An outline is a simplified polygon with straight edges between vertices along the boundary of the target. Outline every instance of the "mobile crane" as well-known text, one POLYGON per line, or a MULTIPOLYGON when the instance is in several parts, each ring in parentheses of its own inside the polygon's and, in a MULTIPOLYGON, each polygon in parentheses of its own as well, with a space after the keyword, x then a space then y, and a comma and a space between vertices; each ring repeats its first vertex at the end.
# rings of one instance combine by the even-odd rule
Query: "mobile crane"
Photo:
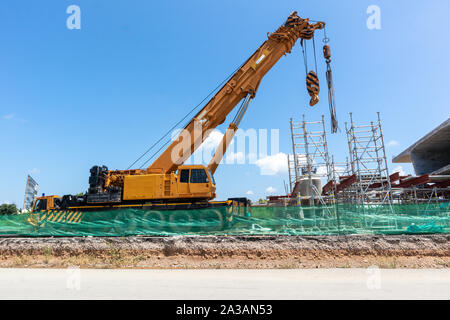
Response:
MULTIPOLYGON (((216 185, 214 179, 214 174, 249 105, 250 101, 254 98, 263 77, 286 53, 290 53, 298 38, 302 41, 310 39, 314 36, 314 31, 326 27, 324 22, 311 22, 298 16, 295 10, 290 15, 285 23, 274 32, 268 34, 268 38, 242 65, 190 121, 179 136, 170 144, 147 169, 109 170, 104 166, 93 166, 90 171, 88 192, 80 197, 68 195, 62 197, 51 195, 36 198, 32 212, 56 210, 98 211, 125 208, 139 208, 150 210, 155 208, 182 209, 210 208, 220 206, 246 205, 246 198, 224 201, 210 201, 216 197, 216 185), (223 138, 208 166, 198 165, 182 165, 208 136, 212 130, 224 122, 227 116, 242 100, 241 105, 223 138)), ((318 102, 318 85, 315 73, 310 71, 307 78, 308 92, 311 96, 311 106, 318 102)))

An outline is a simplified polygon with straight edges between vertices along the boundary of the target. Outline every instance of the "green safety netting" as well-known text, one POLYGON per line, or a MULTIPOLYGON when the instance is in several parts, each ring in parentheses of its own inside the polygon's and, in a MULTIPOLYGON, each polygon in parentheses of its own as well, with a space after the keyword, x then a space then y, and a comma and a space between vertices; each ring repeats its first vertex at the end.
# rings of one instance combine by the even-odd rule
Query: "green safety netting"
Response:
POLYGON ((230 212, 228 207, 196 210, 148 211, 131 209, 94 212, 83 212, 63 211, 0 216, 0 235, 37 236, 111 236, 154 235, 165 236, 189 234, 206 235, 248 235, 252 234, 295 235, 379 234, 405 234, 450 233, 450 203, 429 203, 423 204, 366 205, 345 204, 308 207, 252 207, 250 212, 230 212))

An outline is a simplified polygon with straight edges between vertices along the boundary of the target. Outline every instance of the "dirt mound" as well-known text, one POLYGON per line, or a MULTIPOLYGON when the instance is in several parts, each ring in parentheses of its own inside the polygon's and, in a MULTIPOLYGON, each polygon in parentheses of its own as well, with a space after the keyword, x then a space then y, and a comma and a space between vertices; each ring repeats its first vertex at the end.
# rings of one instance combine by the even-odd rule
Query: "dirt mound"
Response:
POLYGON ((366 267, 374 265, 385 268, 409 267, 420 268, 447 268, 450 264, 450 235, 398 235, 392 236, 372 235, 324 236, 194 236, 160 237, 96 238, 91 237, 75 238, 4 238, 0 240, 0 267, 56 267, 79 266, 85 268, 121 267, 126 268, 299 268, 366 267))

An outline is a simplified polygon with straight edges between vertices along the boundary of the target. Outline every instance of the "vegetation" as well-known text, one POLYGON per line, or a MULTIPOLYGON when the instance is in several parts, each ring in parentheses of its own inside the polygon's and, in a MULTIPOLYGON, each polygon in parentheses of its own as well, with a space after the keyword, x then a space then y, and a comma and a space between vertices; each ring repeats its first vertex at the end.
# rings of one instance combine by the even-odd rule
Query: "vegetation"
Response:
POLYGON ((17 206, 14 204, 5 204, 7 203, 0 205, 0 215, 17 214, 18 212, 17 206))

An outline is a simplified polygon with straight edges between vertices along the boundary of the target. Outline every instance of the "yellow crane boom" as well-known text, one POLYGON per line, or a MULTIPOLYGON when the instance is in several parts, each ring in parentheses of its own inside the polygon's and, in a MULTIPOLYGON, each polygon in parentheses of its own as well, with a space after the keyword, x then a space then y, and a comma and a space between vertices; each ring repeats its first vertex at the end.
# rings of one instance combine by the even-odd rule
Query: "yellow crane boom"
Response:
MULTIPOLYGON (((274 32, 268 34, 268 38, 255 52, 233 75, 192 119, 184 129, 184 133, 174 140, 147 169, 148 172, 161 173, 169 173, 173 172, 188 159, 209 135, 212 130, 224 122, 227 116, 241 100, 248 96, 254 97, 261 81, 265 75, 278 61, 284 55, 291 52, 292 48, 298 39, 311 39, 315 30, 324 28, 325 22, 312 23, 298 16, 295 10, 290 15, 285 23, 274 32)), ((219 156, 212 158, 216 164, 219 156)), ((235 127, 231 124, 229 132, 235 127)), ((226 149, 219 151, 223 155, 226 149)), ((228 145, 224 140, 221 145, 228 145)))
MULTIPOLYGON (((180 134, 147 169, 110 170, 105 166, 93 166, 90 171, 88 192, 81 196, 66 195, 61 198, 57 196, 39 197, 39 207, 50 209, 61 208, 74 208, 78 210, 107 210, 113 207, 122 208, 129 207, 134 208, 141 207, 146 209, 158 206, 174 208, 208 208, 216 205, 209 200, 216 198, 216 186, 213 174, 217 168, 241 121, 264 76, 279 60, 282 56, 290 52, 298 39, 305 40, 313 39, 314 31, 326 27, 324 22, 311 22, 298 16, 296 10, 289 15, 285 23, 273 33, 268 33, 268 39, 255 51, 191 120, 180 134), (216 127, 225 122, 227 116, 241 101, 243 101, 236 115, 230 124, 208 167, 201 165, 183 165, 216 127)), ((307 81, 307 88, 311 98, 311 105, 318 102, 318 82, 316 73, 309 71, 307 81)), ((328 50, 325 55, 328 67, 327 79, 330 87, 332 82, 329 67, 330 59, 328 50)))

